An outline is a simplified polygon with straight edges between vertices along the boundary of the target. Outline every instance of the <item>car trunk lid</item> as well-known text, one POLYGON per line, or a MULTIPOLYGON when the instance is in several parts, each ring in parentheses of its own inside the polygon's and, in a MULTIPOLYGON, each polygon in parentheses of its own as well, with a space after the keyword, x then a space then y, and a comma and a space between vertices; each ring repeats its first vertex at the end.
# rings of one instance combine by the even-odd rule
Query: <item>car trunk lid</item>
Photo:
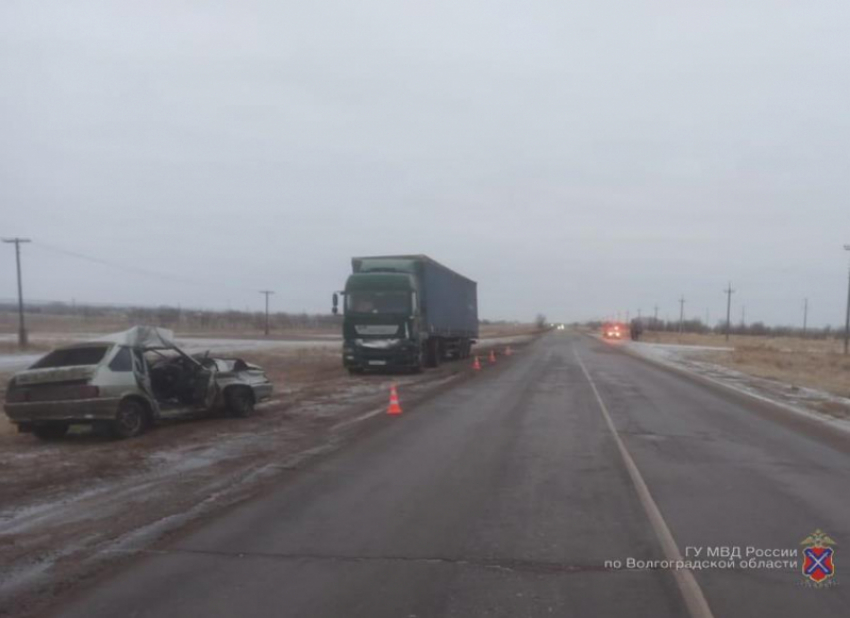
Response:
POLYGON ((15 383, 20 386, 28 386, 55 383, 61 383, 74 382, 78 383, 87 382, 93 378, 98 368, 98 365, 85 365, 83 366, 59 367, 52 368, 32 369, 19 372, 15 376, 15 383))

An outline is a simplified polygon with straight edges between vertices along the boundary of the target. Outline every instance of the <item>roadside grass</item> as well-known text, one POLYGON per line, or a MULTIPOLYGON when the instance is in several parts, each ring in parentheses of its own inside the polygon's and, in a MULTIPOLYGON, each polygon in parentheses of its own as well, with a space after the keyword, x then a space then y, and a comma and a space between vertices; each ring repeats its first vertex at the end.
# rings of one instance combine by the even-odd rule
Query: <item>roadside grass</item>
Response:
MULTIPOLYGON (((63 343, 90 334, 94 336, 126 330, 136 323, 110 316, 56 315, 34 314, 27 317, 27 326, 31 341, 30 349, 35 351, 48 350, 52 347, 46 339, 52 339, 54 343, 63 343)), ((238 327, 212 328, 187 322, 165 326, 180 336, 194 336, 218 338, 266 339, 262 330, 248 325, 238 327)), ((341 336, 341 325, 334 324, 320 327, 295 326, 287 328, 273 328, 268 339, 341 336)), ((485 338, 532 334, 540 330, 532 323, 498 323, 480 325, 480 337, 485 338)), ((0 354, 19 352, 14 339, 17 329, 17 316, 0 312, 0 335, 6 335, 0 343, 0 354)))
POLYGON ((825 391, 834 395, 850 398, 850 358, 839 353, 830 351, 823 352, 787 349, 777 349, 765 346, 735 346, 732 352, 705 352, 698 355, 706 360, 759 377, 777 380, 798 387, 806 387, 825 391))
MULTIPOLYGON (((12 435, 17 433, 17 429, 8 419, 8 418, 4 412, 0 411, 0 436, 12 435)), ((0 401, 5 402, 5 393, 7 385, 14 372, 0 372, 0 401)))
POLYGON ((837 396, 850 398, 850 356, 843 355, 841 340, 806 339, 798 337, 779 337, 731 336, 728 343, 723 335, 713 334, 688 334, 649 332, 641 340, 652 343, 695 345, 721 348, 730 346, 731 350, 707 350, 695 351, 690 355, 752 376, 780 381, 794 387, 805 387, 824 391, 837 396))
POLYGON ((723 334, 705 334, 644 331, 641 340, 652 343, 687 345, 695 345, 711 347, 736 347, 765 348, 769 349, 796 352, 800 351, 824 353, 829 352, 842 353, 842 341, 838 339, 814 339, 798 337, 768 337, 748 335, 731 335, 728 342, 723 334))
POLYGON ((19 354, 34 354, 46 352, 50 350, 54 347, 56 347, 49 342, 37 341, 30 342, 26 348, 22 349, 18 346, 17 341, 0 341, 0 354, 4 355, 19 354))
POLYGON ((479 327, 479 334, 482 339, 511 336, 525 335, 539 334, 540 330, 535 324, 517 323, 515 324, 484 324, 479 327))

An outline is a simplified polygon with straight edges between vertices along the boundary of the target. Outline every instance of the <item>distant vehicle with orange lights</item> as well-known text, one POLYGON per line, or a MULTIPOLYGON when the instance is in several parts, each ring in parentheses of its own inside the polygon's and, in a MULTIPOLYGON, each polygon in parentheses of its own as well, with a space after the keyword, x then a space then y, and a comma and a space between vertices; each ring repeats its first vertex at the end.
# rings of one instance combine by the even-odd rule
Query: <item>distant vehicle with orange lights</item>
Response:
POLYGON ((628 327, 624 324, 617 322, 605 322, 602 326, 602 334, 603 338, 616 340, 628 338, 628 327))

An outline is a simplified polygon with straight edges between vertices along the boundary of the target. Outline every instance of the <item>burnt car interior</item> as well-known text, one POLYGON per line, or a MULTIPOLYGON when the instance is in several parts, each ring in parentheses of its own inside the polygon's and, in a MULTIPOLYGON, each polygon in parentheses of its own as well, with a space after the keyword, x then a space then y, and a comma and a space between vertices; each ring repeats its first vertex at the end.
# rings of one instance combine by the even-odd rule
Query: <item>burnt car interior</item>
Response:
POLYGON ((182 405, 202 404, 207 397, 210 384, 211 371, 202 364, 189 357, 180 354, 171 356, 155 351, 158 357, 150 363, 150 372, 151 386, 154 396, 160 403, 182 405))

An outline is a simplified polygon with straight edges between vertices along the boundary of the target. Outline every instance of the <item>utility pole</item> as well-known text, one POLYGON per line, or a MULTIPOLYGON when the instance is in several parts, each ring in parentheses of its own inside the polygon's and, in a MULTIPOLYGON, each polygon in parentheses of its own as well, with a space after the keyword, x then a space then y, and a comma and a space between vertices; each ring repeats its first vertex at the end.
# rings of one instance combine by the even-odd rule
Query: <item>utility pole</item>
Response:
POLYGON ((741 311, 741 327, 744 328, 746 327, 746 306, 742 304, 741 311))
POLYGON ((803 325, 802 336, 806 338, 807 330, 807 326, 808 304, 808 298, 804 299, 803 325))
MULTIPOLYGON (((844 354, 847 355, 850 344, 850 268, 848 271, 848 294, 845 323, 844 344, 844 354)), ((844 249, 850 252, 850 244, 845 244, 844 249)))
POLYGON ((683 333, 684 308, 685 298, 683 294, 679 300, 680 305, 679 334, 683 333))
POLYGON ((731 296, 734 292, 731 286, 731 282, 728 283, 728 288, 723 292, 727 294, 727 314, 725 334, 725 340, 728 341, 730 332, 731 306, 731 296))
POLYGON ((265 295, 265 336, 269 336, 269 296, 275 293, 269 290, 261 290, 260 293, 265 295))
POLYGON ((22 281, 20 255, 20 244, 25 243, 30 243, 31 239, 19 238, 17 237, 13 238, 2 238, 3 243, 15 243, 17 274, 18 300, 19 320, 18 342, 20 348, 26 348, 28 341, 25 325, 24 308, 23 302, 22 281))

